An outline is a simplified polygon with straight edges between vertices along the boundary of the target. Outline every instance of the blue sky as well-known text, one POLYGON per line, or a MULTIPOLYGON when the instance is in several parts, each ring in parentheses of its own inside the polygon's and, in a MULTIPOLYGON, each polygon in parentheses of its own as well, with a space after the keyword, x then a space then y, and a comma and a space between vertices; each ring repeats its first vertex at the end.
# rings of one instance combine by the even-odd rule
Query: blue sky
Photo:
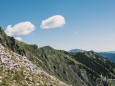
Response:
POLYGON ((115 50, 115 0, 0 0, 0 11, 1 9, 0 18, 0 27, 1 25, 5 31, 8 25, 12 25, 12 27, 17 24, 23 22, 29 21, 30 22, 35 26, 35 30, 30 33, 26 35, 12 35, 15 37, 20 37, 22 38, 24 42, 31 44, 37 44, 38 46, 39 47, 49 45, 56 49, 70 50, 71 49, 78 48, 88 50, 102 51, 106 51, 115 50), (44 29, 40 27, 41 24, 43 20, 47 19, 51 17, 56 15, 60 15, 64 17, 66 23, 61 27, 59 27, 48 29, 44 29))

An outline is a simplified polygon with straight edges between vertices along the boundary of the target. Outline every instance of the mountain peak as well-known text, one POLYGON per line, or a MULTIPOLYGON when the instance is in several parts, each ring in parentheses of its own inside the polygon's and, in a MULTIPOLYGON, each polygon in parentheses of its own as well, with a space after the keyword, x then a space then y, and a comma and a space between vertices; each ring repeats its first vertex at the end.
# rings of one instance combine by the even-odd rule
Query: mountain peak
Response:
POLYGON ((43 47, 40 48, 49 49, 54 49, 50 46, 45 46, 43 47))

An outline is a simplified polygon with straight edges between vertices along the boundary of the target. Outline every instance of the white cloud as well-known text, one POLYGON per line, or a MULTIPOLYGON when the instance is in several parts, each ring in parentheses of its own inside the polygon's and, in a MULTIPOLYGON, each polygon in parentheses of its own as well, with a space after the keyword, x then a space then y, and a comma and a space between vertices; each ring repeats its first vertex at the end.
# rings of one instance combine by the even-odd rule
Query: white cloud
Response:
POLYGON ((8 25, 5 31, 5 32, 8 36, 17 35, 26 35, 30 33, 35 30, 35 27, 31 22, 27 21, 26 22, 22 22, 14 25, 15 26, 9 25, 8 25))
POLYGON ((19 41, 22 41, 22 39, 23 38, 19 37, 14 38, 19 41))
POLYGON ((65 18, 63 16, 59 15, 54 15, 56 16, 53 16, 45 20, 43 20, 40 27, 44 29, 48 29, 53 28, 62 27, 66 22, 65 23, 65 18))

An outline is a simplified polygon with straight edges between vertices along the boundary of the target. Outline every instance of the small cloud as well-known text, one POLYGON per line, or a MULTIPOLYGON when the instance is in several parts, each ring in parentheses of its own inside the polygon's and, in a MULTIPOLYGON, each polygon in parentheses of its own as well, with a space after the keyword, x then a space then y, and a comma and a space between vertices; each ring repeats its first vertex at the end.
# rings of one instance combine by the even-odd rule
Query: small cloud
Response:
POLYGON ((19 41, 22 41, 22 39, 23 38, 19 37, 14 38, 19 41))
POLYGON ((27 21, 26 22, 22 22, 14 25, 15 26, 9 25, 8 25, 5 31, 5 32, 8 36, 19 35, 26 35, 30 33, 35 30, 35 27, 31 22, 27 21))
POLYGON ((53 16, 45 20, 43 20, 40 27, 44 29, 49 29, 53 28, 62 27, 66 22, 65 23, 65 18, 63 16, 59 15, 54 15, 56 16, 53 16))

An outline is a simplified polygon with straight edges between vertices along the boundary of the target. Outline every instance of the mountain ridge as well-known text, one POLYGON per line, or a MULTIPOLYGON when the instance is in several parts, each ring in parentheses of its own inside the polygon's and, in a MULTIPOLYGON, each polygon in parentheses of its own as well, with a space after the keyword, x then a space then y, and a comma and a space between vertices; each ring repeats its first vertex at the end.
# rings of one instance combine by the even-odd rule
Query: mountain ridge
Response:
MULTIPOLYGON (((115 51, 103 51, 99 52, 96 53, 98 53, 105 58, 110 60, 111 61, 115 63, 115 51)), ((68 52, 74 54, 78 53, 79 52, 85 52, 87 50, 77 49, 73 49, 66 52, 68 52)))
POLYGON ((45 47, 38 48, 38 46, 34 45, 29 45, 25 43, 21 42, 20 42, 16 40, 12 37, 7 36, 1 28, 0 29, 0 42, 3 46, 16 53, 21 55, 22 56, 26 56, 29 61, 30 61, 38 67, 41 68, 50 75, 53 76, 54 76, 61 81, 69 85, 74 86, 99 86, 99 85, 103 86, 107 86, 107 81, 102 79, 101 77, 100 77, 102 73, 103 75, 103 77, 110 77, 110 75, 111 73, 113 78, 115 76, 113 75, 115 71, 114 72, 115 67, 114 66, 113 67, 114 63, 112 63, 108 60, 103 59, 100 55, 97 55, 94 51, 78 53, 74 55, 69 53, 65 51, 60 50, 56 50, 49 46, 45 46, 45 47), (106 71, 106 73, 103 73, 103 69, 100 73, 98 70, 105 67, 101 66, 99 69, 96 65, 98 64, 98 61, 103 63, 99 63, 99 64, 103 64, 107 65, 105 68, 105 69, 110 70, 110 69, 114 71, 106 71), (92 68, 89 64, 89 63, 93 64, 91 62, 94 62, 94 66, 97 67, 96 69, 92 68), (88 60, 87 62, 87 59, 91 61, 89 62, 88 60), (80 59, 78 58, 81 57, 80 59), (85 62, 83 61, 86 60, 85 62))

